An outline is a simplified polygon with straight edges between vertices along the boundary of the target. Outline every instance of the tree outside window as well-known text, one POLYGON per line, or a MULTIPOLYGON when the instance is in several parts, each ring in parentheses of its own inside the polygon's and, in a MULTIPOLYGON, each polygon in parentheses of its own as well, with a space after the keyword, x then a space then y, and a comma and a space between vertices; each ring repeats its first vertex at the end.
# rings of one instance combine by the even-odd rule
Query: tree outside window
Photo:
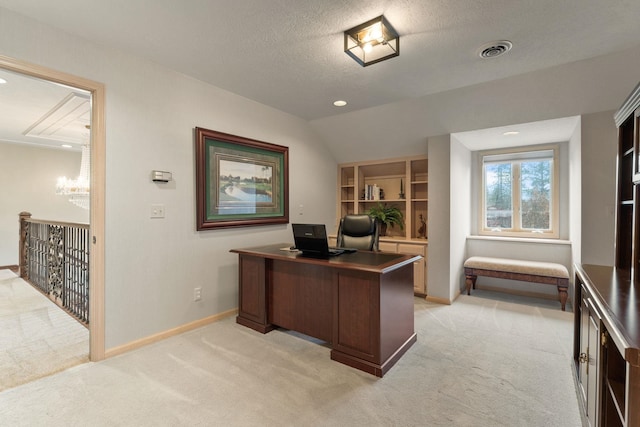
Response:
POLYGON ((512 163, 499 163, 497 164, 490 164, 485 166, 485 174, 486 226, 488 228, 499 228, 512 229, 513 210, 512 195, 512 163))
POLYGON ((552 160, 545 160, 543 161, 530 161, 520 163, 521 177, 520 181, 521 211, 521 228, 531 230, 549 230, 551 227, 550 219, 551 195, 551 180, 552 160))
POLYGON ((482 230, 483 234, 522 234, 534 237, 547 237, 551 234, 556 236, 558 231, 554 229, 554 215, 558 216, 553 203, 555 190, 554 177, 554 164, 557 149, 544 149, 544 150, 482 155, 483 173, 483 219, 482 230))

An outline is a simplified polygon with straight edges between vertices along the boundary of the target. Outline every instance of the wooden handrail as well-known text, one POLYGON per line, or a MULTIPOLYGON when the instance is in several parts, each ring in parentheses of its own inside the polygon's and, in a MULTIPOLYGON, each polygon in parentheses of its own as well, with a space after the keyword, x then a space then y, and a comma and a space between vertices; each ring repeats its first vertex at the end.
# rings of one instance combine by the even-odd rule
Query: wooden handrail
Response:
POLYGON ((46 225, 63 226, 81 228, 85 229, 89 229, 89 224, 81 223, 66 222, 35 219, 26 219, 27 222, 31 223, 48 224, 46 225))

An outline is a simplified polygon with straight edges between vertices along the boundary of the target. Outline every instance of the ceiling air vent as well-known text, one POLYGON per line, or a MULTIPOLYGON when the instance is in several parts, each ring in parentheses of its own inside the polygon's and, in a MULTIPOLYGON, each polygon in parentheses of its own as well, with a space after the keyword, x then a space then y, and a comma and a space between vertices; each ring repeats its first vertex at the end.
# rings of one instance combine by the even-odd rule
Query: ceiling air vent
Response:
POLYGON ((479 56, 482 58, 494 58, 498 56, 502 55, 512 49, 512 43, 509 41, 503 40, 501 41, 496 41, 488 43, 482 46, 479 50, 479 56))

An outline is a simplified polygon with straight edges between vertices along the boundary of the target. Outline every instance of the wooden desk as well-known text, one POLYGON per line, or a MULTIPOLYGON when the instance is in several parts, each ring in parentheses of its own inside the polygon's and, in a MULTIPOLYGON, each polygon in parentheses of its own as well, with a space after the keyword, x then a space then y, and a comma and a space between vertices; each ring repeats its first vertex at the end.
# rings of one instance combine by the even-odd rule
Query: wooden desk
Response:
POLYGON ((420 260, 419 256, 390 253, 361 251, 327 259, 307 258, 298 253, 278 250, 290 244, 283 243, 275 245, 230 250, 239 254, 239 311, 236 322, 265 334, 279 326, 323 340, 331 345, 331 359, 381 377, 391 368, 417 339, 414 331, 413 262, 420 260))

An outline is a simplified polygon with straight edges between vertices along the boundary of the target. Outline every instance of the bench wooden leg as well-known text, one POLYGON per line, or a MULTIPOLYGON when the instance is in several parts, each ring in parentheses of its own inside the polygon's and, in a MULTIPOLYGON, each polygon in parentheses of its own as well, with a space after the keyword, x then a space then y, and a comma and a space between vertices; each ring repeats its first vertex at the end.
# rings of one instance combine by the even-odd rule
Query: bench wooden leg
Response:
POLYGON ((476 285, 477 276, 475 275, 465 275, 466 279, 465 281, 466 285, 467 295, 470 295, 471 288, 475 289, 476 285))
POLYGON ((558 291, 561 304, 561 311, 565 311, 567 299, 568 299, 568 288, 565 286, 558 286, 558 291))

